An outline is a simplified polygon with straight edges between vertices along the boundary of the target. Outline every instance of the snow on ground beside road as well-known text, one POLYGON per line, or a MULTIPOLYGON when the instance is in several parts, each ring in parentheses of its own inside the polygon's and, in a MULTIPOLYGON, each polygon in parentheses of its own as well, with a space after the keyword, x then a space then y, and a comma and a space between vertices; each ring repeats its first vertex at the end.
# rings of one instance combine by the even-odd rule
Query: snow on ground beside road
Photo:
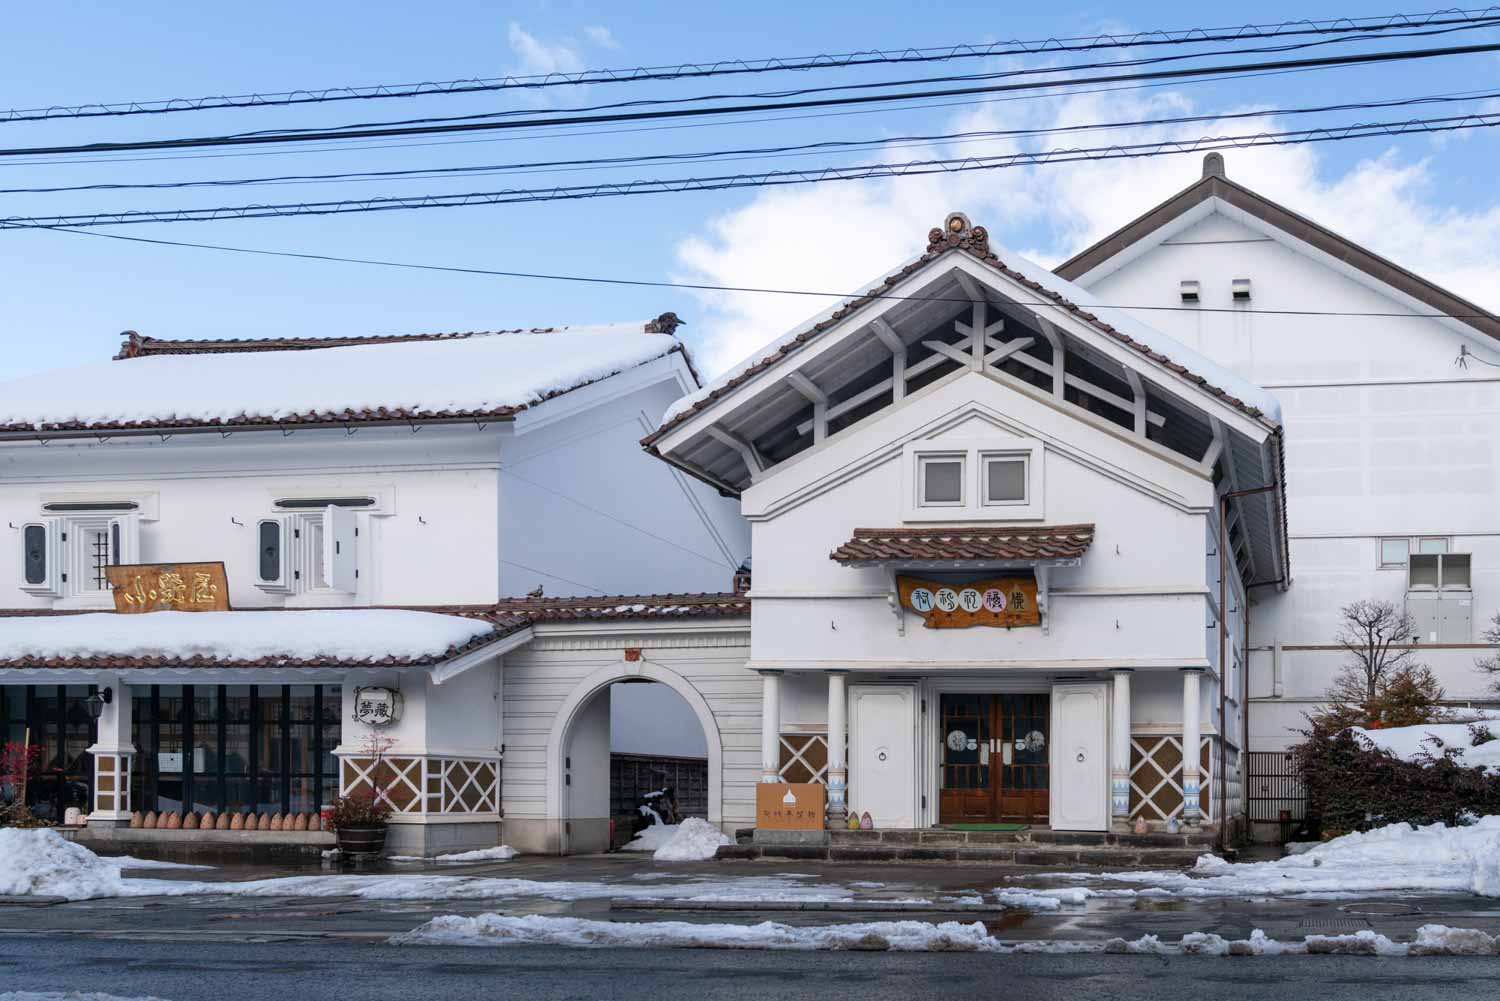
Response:
POLYGON ((146 859, 130 856, 101 856, 102 860, 125 870, 167 869, 210 870, 214 866, 178 862, 165 860, 146 859))
POLYGON ((1153 955, 1260 956, 1302 954, 1335 954, 1392 956, 1451 955, 1493 955, 1500 951, 1500 940, 1475 929, 1454 929, 1439 925, 1423 925, 1413 943, 1400 943, 1368 930, 1341 936, 1307 936, 1301 941, 1273 941, 1257 928, 1248 939, 1229 940, 1212 933, 1190 933, 1174 944, 1151 934, 1135 940, 1115 939, 1091 942, 1054 940, 1006 942, 991 936, 982 923, 890 921, 814 926, 794 926, 770 921, 747 925, 671 921, 635 923, 535 915, 509 916, 491 913, 471 917, 444 915, 388 940, 393 945, 494 946, 550 944, 579 947, 700 948, 810 951, 954 951, 1003 953, 1099 953, 1153 955))
POLYGON ((42 828, 30 829, 0 828, 0 895, 63 897, 72 900, 120 896, 123 891, 120 867, 100 857, 85 847, 65 840, 53 830, 42 828))
POLYGON ((390 856, 390 860, 404 862, 408 861, 446 863, 460 863, 484 861, 509 861, 517 855, 516 851, 509 846, 501 845, 490 848, 440 855, 429 858, 422 856, 390 856))
POLYGON ((688 818, 679 825, 677 830, 666 842, 656 849, 653 857, 659 861, 701 861, 712 859, 720 846, 735 844, 734 840, 701 818, 688 818))
MULTIPOLYGON (((1447 723, 1380 729, 1349 728, 1355 736, 1408 762, 1419 762, 1426 754, 1438 759, 1448 749, 1456 749, 1462 752, 1457 758, 1456 764, 1465 767, 1483 767, 1494 774, 1500 774, 1500 733, 1496 733, 1497 738, 1475 746, 1469 723, 1447 723)), ((1477 723, 1494 731, 1500 731, 1500 717, 1489 717, 1477 723)))
POLYGON ((1304 853, 1266 862, 1236 864, 1205 854, 1191 871, 1129 871, 1106 873, 1040 873, 1031 878, 1134 884, 1127 888, 1078 886, 1067 890, 1035 890, 1026 892, 1047 896, 1117 897, 1146 895, 1192 897, 1256 897, 1297 895, 1356 896, 1395 891, 1426 891, 1467 893, 1500 898, 1500 816, 1485 816, 1472 825, 1451 828, 1439 823, 1418 828, 1403 823, 1335 838, 1304 853))

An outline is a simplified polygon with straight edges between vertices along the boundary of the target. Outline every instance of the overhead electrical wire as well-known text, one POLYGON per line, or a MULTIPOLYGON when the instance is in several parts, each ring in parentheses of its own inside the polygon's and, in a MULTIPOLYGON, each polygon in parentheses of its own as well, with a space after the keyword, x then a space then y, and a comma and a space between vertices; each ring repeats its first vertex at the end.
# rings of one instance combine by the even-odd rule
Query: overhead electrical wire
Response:
POLYGON ((0 230, 66 227, 88 227, 162 222, 194 222, 294 216, 309 216, 588 199, 666 193, 680 193, 917 176, 1046 165, 1069 162, 1127 159, 1218 150, 1306 144, 1417 133, 1438 134, 1500 125, 1500 113, 1492 113, 1228 136, 1222 136, 985 156, 781 170, 751 174, 637 180, 539 188, 513 188, 496 191, 400 196, 309 202, 0 218, 0 230))
MULTIPOLYGON (((887 292, 840 292, 641 279, 505 270, 453 265, 441 265, 306 252, 253 248, 58 227, 42 227, 44 231, 139 244, 372 267, 515 279, 736 294, 756 294, 850 300, 858 298, 885 301, 918 302, 948 302, 964 305, 973 304, 968 296, 905 295, 887 292)), ((1430 312, 1268 309, 1255 307, 1167 306, 1095 302, 1090 305, 1135 311, 1250 314, 1257 315, 1467 319, 1490 318, 1488 313, 1467 314, 1430 312)), ((1036 301, 1027 305, 1063 309, 1069 308, 1053 301, 1036 301)))
POLYGON ((1436 26, 1470 24, 1500 16, 1498 7, 1348 18, 1300 19, 1271 24, 1147 31, 1124 33, 888 50, 866 50, 839 54, 739 59, 622 69, 601 69, 416 83, 306 88, 278 92, 48 106, 0 110, 0 123, 65 118, 123 117, 233 108, 264 107, 577 86, 843 68, 1174 45, 1313 35, 1345 35, 1363 32, 1392 33, 1389 38, 1436 26))
POLYGON ((343 183, 393 179, 428 179, 496 174, 609 169, 650 164, 718 162, 843 151, 856 153, 870 148, 891 149, 1081 133, 1254 118, 1305 115, 1500 99, 1500 90, 1483 91, 1296 107, 1057 126, 899 136, 854 140, 825 140, 811 143, 675 153, 660 153, 448 167, 435 167, 377 171, 356 171, 320 174, 299 174, 168 182, 106 182, 93 184, 0 188, 0 195, 100 191, 184 189, 308 183, 343 183))
POLYGON ((441 124, 343 128, 267 134, 260 133, 0 149, 0 157, 11 157, 165 149, 176 149, 420 135, 546 127, 611 122, 630 122, 880 103, 1025 90, 1052 89, 1098 83, 1218 76, 1249 71, 1303 68, 1329 68, 1421 60, 1500 51, 1500 42, 1474 45, 1324 56, 1306 59, 1158 70, 1129 74, 1114 74, 1058 80, 1032 81, 892 94, 871 94, 770 103, 756 103, 700 108, 677 108, 652 111, 624 111, 587 115, 557 115, 496 121, 466 121, 441 124))

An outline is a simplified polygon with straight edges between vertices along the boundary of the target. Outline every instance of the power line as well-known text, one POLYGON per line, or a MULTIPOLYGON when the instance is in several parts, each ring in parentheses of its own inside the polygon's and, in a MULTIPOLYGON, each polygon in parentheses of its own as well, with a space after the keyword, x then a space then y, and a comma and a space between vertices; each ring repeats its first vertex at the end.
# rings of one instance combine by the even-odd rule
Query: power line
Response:
POLYGON ((344 128, 263 134, 259 133, 73 145, 0 149, 0 157, 9 157, 286 143, 549 127, 610 122, 628 122, 845 106, 1026 90, 1053 89, 1097 83, 1220 76, 1248 71, 1306 68, 1328 68, 1430 59, 1500 51, 1500 42, 1475 45, 1365 53, 1244 64, 1155 70, 1142 73, 1109 75, 888 94, 872 94, 783 102, 728 105, 705 108, 679 108, 651 111, 623 111, 589 115, 567 115, 496 121, 468 121, 426 125, 398 125, 352 129, 344 128))
POLYGON ((122 117, 235 108, 279 106, 517 90, 534 90, 590 84, 622 83, 914 63, 1144 47, 1313 35, 1345 35, 1363 32, 1411 33, 1412 29, 1480 22, 1500 14, 1500 8, 1488 8, 1317 20, 1300 19, 1271 24, 1165 30, 972 44, 893 50, 866 50, 841 54, 722 60, 714 62, 483 78, 470 78, 435 82, 306 88, 278 92, 41 107, 0 111, 0 123, 65 118, 122 117))
POLYGON ((1482 91, 1324 105, 1080 124, 1076 125, 897 136, 857 140, 830 140, 801 144, 737 148, 709 151, 535 161, 466 166, 373 171, 356 171, 321 174, 288 174, 259 177, 140 183, 111 182, 81 185, 0 188, 0 194, 37 194, 86 191, 153 190, 381 180, 398 178, 421 179, 559 170, 604 169, 660 163, 705 162, 838 151, 860 151, 872 147, 892 149, 1000 139, 1008 139, 1266 117, 1288 116, 1499 99, 1500 91, 1482 91))
MULTIPOLYGON (((972 300, 965 295, 955 297, 862 292, 834 292, 817 290, 725 285, 504 270, 351 257, 317 253, 251 248, 47 226, 46 231, 141 244, 386 268, 493 277, 616 286, 730 293, 809 297, 846 300, 860 299, 912 302, 944 302, 971 306, 972 300)), ((1463 314, 1440 312, 1427 313, 1383 311, 1298 310, 1232 307, 1139 305, 1097 302, 1090 305, 1133 311, 1249 314, 1254 315, 1483 319, 1493 317, 1488 313, 1463 314)), ((1028 306, 1068 309, 1063 304, 1046 301, 1028 302, 1028 306)))
POLYGON ((539 574, 550 579, 558 580, 603 595, 609 593, 603 589, 513 561, 501 558, 498 562, 532 573, 539 574))
POLYGON ((297 216, 318 216, 384 211, 447 208, 739 189, 918 176, 1074 162, 1128 159, 1218 150, 1306 144, 1415 133, 1434 134, 1500 125, 1500 112, 1279 132, 1031 152, 1017 152, 993 156, 779 170, 759 173, 664 179, 647 179, 540 188, 511 188, 498 191, 382 197, 328 201, 159 210, 140 210, 0 219, 0 230, 105 226, 161 222, 193 222, 297 216))

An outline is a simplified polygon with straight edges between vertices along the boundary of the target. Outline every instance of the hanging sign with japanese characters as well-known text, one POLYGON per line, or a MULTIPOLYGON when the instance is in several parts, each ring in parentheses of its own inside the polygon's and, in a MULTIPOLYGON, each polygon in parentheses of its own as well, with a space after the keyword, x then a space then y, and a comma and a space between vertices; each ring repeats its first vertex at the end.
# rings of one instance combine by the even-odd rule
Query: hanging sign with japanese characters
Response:
POLYGON ((221 562, 203 563, 116 565, 104 567, 105 578, 112 589, 116 613, 139 613, 159 611, 230 611, 225 565, 221 562))
POLYGON ((373 686, 356 688, 353 718, 358 722, 371 726, 385 726, 400 721, 404 701, 400 691, 391 688, 373 686))
POLYGON ((898 575, 897 582, 900 601, 904 607, 922 616, 927 628, 965 628, 975 626, 1010 627, 1040 625, 1040 613, 1037 601, 1037 583, 1033 576, 1012 576, 991 578, 960 584, 951 584, 898 575))

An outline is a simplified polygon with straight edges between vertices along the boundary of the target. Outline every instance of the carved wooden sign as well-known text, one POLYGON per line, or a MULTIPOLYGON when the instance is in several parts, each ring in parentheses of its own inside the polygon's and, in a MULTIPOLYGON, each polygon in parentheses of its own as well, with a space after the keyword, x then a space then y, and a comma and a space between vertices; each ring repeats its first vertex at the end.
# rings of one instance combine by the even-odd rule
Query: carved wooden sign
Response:
POLYGON ((105 567, 105 576, 112 589, 116 613, 142 613, 166 610, 181 611, 230 611, 226 573, 223 562, 196 563, 117 565, 105 567))
POLYGON ((1012 576, 991 578, 960 584, 947 584, 898 574, 897 582, 900 601, 904 607, 922 616, 927 628, 966 628, 974 626, 1008 627, 1040 625, 1040 612, 1037 601, 1037 583, 1033 576, 1012 576))

